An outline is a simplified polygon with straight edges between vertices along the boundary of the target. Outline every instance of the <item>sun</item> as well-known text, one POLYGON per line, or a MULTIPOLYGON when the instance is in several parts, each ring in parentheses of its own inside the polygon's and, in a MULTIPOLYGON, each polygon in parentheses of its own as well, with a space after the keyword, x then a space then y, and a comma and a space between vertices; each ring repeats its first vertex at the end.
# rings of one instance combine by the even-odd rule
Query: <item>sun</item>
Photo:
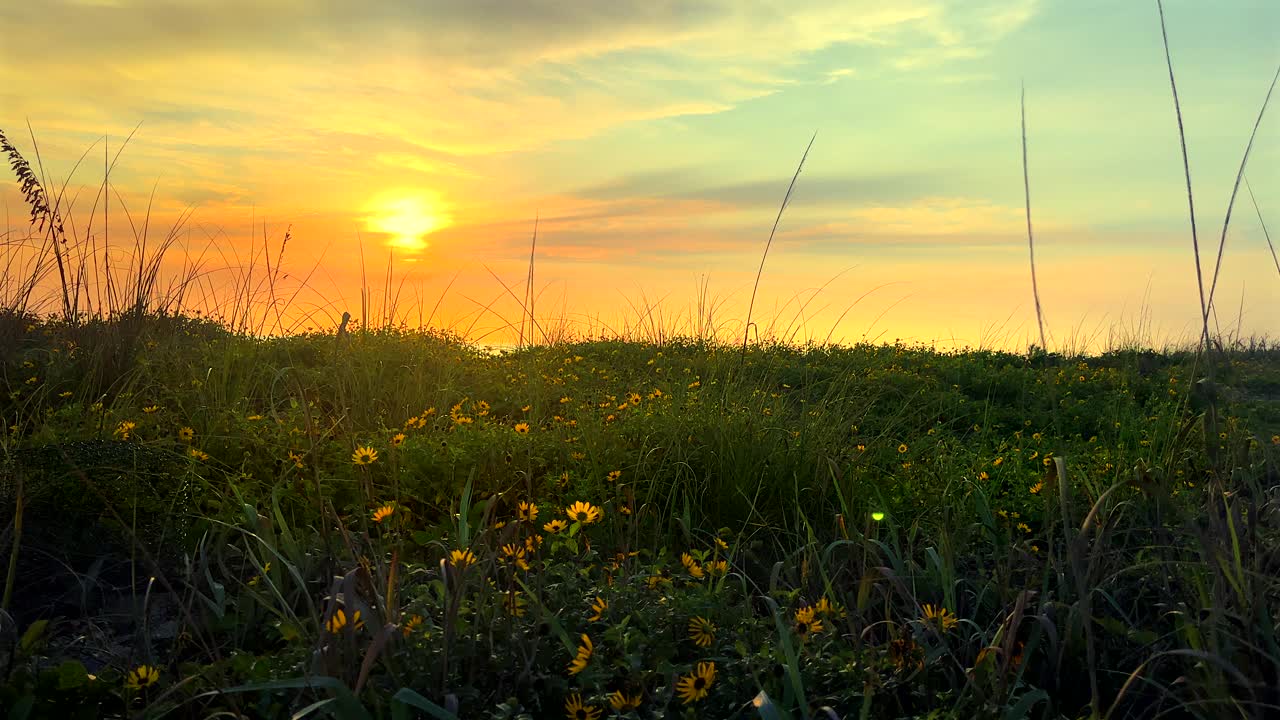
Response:
POLYGON ((414 252, 425 250, 429 244, 425 238, 429 234, 449 226, 452 220, 444 203, 436 192, 425 191, 386 193, 375 198, 366 205, 365 223, 368 231, 390 235, 388 246, 414 252))

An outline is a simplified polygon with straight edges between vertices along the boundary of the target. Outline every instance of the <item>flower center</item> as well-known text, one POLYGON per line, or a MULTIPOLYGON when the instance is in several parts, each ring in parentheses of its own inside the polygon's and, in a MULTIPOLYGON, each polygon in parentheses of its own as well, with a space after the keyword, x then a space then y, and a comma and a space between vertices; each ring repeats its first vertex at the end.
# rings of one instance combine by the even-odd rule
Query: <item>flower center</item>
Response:
POLYGON ((695 690, 703 690, 706 686, 706 679, 700 676, 695 679, 693 686, 695 690))

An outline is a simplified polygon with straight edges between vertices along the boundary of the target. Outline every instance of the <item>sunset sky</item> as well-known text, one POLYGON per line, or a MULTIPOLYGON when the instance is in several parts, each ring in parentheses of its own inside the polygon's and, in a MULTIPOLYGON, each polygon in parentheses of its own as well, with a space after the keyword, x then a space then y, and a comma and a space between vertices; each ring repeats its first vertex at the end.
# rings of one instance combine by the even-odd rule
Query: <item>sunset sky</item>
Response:
MULTIPOLYGON (((482 335, 520 314, 490 270, 522 294, 534 218, 538 216, 537 313, 615 329, 637 325, 637 308, 658 304, 663 318, 686 318, 704 278, 726 327, 740 327, 765 242, 788 183, 812 134, 818 134, 766 264, 753 319, 805 337, 1025 345, 1036 331, 1028 267, 1019 130, 1019 84, 1026 84, 1032 214, 1044 311, 1055 344, 1129 330, 1149 312, 1153 341, 1193 335, 1198 309, 1181 159, 1155 0, 832 0, 828 1, 698 0, 348 2, 337 0, 50 0, 0 3, 0 127, 34 163, 29 122, 49 178, 61 184, 84 151, 94 148, 68 187, 81 192, 71 213, 83 227, 102 175, 104 135, 109 153, 140 123, 111 180, 139 218, 154 187, 153 226, 167 227, 186 206, 194 208, 181 244, 216 267, 247 260, 265 229, 273 245, 292 226, 284 267, 296 280, 317 267, 300 308, 321 307, 316 323, 333 325, 344 308, 359 316, 361 247, 370 285, 380 294, 391 252, 404 318, 415 324, 456 276, 436 319, 482 335), (817 292, 800 322, 796 306, 817 292)), ((1165 10, 1187 135, 1204 263, 1211 270, 1236 169, 1280 58, 1280 4, 1272 0, 1167 0, 1165 10)), ((1249 195, 1240 188, 1218 289, 1219 320, 1248 332, 1280 334, 1280 279, 1249 195)), ((1274 242, 1280 240, 1280 107, 1272 107, 1260 126, 1247 176, 1274 242)), ((0 190, 11 231, 27 232, 22 198, 10 176, 0 190)), ((115 205, 109 229, 117 243, 131 231, 115 205)))

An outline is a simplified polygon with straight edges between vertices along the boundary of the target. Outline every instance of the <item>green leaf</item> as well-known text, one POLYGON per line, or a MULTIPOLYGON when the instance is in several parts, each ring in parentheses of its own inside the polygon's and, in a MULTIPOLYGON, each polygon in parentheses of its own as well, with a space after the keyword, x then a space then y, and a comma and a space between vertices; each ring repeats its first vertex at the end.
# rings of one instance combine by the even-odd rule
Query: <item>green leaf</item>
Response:
POLYGON ((1032 707, 1039 702, 1048 700, 1049 696, 1044 690, 1036 689, 1022 696, 1017 703, 1008 708, 1004 716, 1004 720, 1020 720, 1028 715, 1032 707))
POLYGON ((30 655, 36 650, 42 640, 48 624, 48 620, 37 620, 30 624, 19 641, 19 651, 24 655, 30 655))
POLYGON ((336 678, 324 676, 297 678, 238 686, 223 690, 223 693, 251 692, 268 690, 303 689, 309 690, 318 688, 330 690, 334 693, 333 704, 336 712, 330 712, 343 720, 374 720, 370 714, 346 685, 336 678))
POLYGON ((66 660, 57 667, 58 685, 58 690, 67 690, 77 688, 85 685, 88 681, 88 672, 84 665, 80 662, 76 660, 66 660))
POLYGON ((392 698, 392 712, 394 720, 407 720, 410 716, 402 708, 413 707, 424 711, 437 720, 458 720, 457 716, 414 691, 407 688, 401 688, 392 698))

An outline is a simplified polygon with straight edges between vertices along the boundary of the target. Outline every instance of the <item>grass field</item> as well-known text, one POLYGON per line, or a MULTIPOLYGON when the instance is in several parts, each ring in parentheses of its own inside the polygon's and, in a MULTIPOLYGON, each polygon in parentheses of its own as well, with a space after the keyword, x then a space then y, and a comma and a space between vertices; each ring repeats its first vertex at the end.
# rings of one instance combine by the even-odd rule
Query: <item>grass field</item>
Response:
POLYGON ((141 316, 74 324, 9 314, 0 317, 5 512, 9 561, 3 701, 12 717, 290 715, 303 710, 345 717, 1052 717, 1263 716, 1278 706, 1276 462, 1280 452, 1280 353, 1261 345, 1225 352, 1211 398, 1194 353, 1118 351, 1092 357, 936 351, 904 346, 738 348, 704 343, 590 342, 488 355, 443 334, 388 330, 254 338, 199 319, 141 316))

